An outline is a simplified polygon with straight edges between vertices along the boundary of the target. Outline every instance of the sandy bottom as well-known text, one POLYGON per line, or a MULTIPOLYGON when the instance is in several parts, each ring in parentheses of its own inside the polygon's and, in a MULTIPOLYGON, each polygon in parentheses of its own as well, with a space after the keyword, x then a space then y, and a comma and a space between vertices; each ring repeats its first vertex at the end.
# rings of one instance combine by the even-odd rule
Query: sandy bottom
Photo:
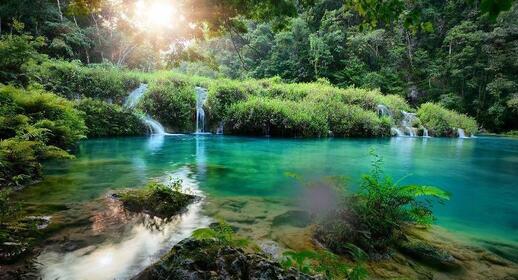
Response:
MULTIPOLYGON (((486 243, 496 245, 490 242, 479 242, 437 226, 426 229, 414 229, 411 233, 412 237, 424 241, 447 251, 460 263, 461 269, 454 272, 445 272, 396 252, 388 259, 380 261, 374 261, 367 263, 369 278, 376 279, 507 279, 518 279, 518 264, 502 257, 492 252, 482 245, 486 243)), ((297 206, 288 204, 284 201, 272 199, 264 199, 255 197, 240 196, 236 197, 214 198, 207 199, 203 212, 208 216, 224 220, 234 227, 239 235, 245 236, 255 241, 262 248, 267 250, 275 257, 281 257, 283 251, 290 250, 319 249, 320 245, 314 240, 312 235, 313 229, 311 225, 305 225, 297 224, 297 217, 294 212, 300 210, 297 206)), ((518 251, 518 246, 506 244, 500 244, 502 249, 508 249, 511 245, 511 254, 518 251)))

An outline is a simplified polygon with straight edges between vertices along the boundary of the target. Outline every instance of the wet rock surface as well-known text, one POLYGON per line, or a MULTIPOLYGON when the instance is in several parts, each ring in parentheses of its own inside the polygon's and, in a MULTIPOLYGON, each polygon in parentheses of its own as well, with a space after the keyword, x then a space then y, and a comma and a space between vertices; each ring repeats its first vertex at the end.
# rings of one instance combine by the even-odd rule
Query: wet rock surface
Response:
POLYGON ((279 263, 273 261, 260 254, 252 253, 247 253, 241 249, 224 245, 216 241, 208 240, 197 240, 188 238, 184 240, 172 248, 170 252, 166 255, 158 262, 151 266, 132 279, 139 280, 162 279, 271 279, 320 279, 299 272, 293 269, 285 270, 281 267, 279 263))
POLYGON ((305 211, 295 210, 291 210, 275 217, 274 218, 272 222, 273 226, 289 225, 297 227, 305 227, 311 224, 312 221, 309 213, 305 211))
POLYGON ((402 253, 416 260, 424 262, 429 265, 445 271, 452 271, 461 269, 461 266, 458 260, 452 256, 449 252, 437 247, 418 240, 408 240, 399 243, 398 248, 402 253))

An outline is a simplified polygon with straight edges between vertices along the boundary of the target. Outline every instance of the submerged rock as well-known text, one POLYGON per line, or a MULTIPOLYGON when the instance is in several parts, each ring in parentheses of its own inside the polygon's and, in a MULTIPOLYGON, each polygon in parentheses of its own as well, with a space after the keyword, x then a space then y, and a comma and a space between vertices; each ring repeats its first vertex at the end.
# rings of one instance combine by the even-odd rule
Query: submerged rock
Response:
POLYGON ((284 213, 273 218, 272 224, 273 226, 277 226, 288 225, 296 227, 305 227, 311 224, 311 218, 309 213, 305 211, 295 210, 291 210, 284 213))
POLYGON ((159 261, 142 272, 132 279, 138 280, 163 279, 278 279, 320 279, 299 272, 293 269, 286 270, 281 267, 279 263, 269 260, 263 255, 245 252, 241 249, 228 246, 213 240, 197 240, 189 238, 184 240, 172 248, 170 252, 159 261))
POLYGON ((440 248, 424 242, 416 240, 409 240, 407 241, 403 241, 398 244, 398 249, 404 254, 419 261, 421 261, 428 265, 435 267, 438 269, 446 271, 458 270, 462 267, 458 260, 453 257, 450 253, 440 248))

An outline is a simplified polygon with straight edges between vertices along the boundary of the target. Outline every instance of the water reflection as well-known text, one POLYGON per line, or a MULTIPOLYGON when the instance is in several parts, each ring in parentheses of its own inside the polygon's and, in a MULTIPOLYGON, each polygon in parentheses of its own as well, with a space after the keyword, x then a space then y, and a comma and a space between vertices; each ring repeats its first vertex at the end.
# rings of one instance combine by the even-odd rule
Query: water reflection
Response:
MULTIPOLYGON (((201 213, 202 201, 190 205, 185 213, 168 220, 154 218, 141 214, 128 216, 127 212, 123 212, 120 202, 110 199, 105 210, 93 215, 91 228, 81 236, 73 236, 67 235, 66 239, 75 240, 83 238, 92 245, 68 252, 62 248, 48 247, 38 256, 36 262, 40 270, 42 279, 126 279, 133 276, 154 262, 171 248, 174 244, 191 235, 195 229, 208 226, 212 220, 201 213), (99 244, 93 241, 99 236, 103 236, 107 239, 99 244)), ((201 194, 197 187, 197 182, 192 179, 186 166, 171 174, 170 178, 178 178, 184 180, 184 185, 194 193, 201 194)))
POLYGON ((196 147, 196 162, 197 172, 198 178, 204 178, 207 170, 207 157, 205 149, 205 143, 206 137, 204 136, 196 136, 196 141, 195 139, 196 147))
POLYGON ((153 152, 161 149, 164 143, 165 136, 162 134, 154 134, 150 136, 147 141, 147 149, 153 152))

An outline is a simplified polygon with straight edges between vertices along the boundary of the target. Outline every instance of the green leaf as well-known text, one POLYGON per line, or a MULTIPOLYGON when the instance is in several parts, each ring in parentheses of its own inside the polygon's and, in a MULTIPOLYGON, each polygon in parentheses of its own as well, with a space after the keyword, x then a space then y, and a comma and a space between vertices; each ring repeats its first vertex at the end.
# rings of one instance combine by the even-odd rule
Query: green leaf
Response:
POLYGON ((432 186, 414 185, 408 185, 402 187, 401 190, 409 195, 414 197, 425 196, 432 196, 441 199, 445 200, 449 200, 451 195, 447 192, 437 187, 432 186))

